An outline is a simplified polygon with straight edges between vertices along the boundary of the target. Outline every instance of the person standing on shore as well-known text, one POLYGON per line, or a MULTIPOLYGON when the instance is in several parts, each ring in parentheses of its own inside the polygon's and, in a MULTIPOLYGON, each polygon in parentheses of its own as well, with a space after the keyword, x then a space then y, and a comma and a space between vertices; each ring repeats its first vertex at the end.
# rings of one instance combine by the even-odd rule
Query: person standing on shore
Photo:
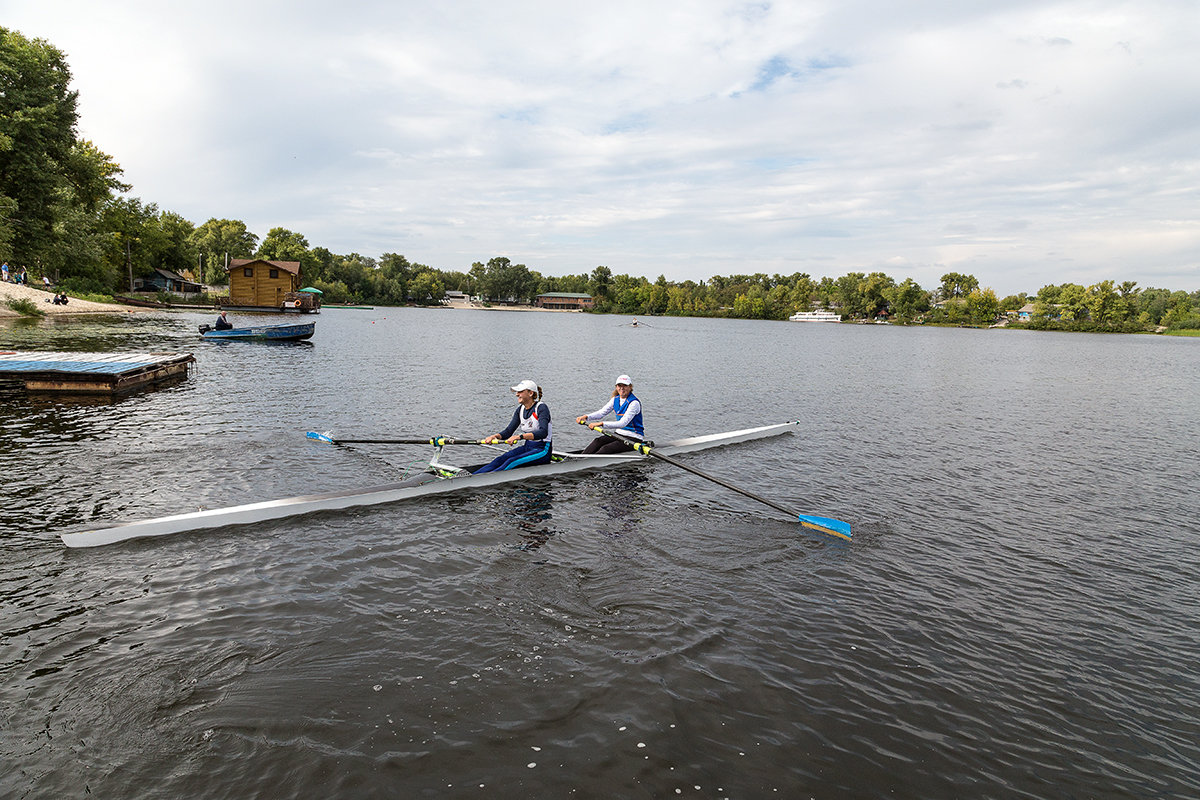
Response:
POLYGON ((0 266, 0 278, 5 282, 9 282, 9 266, 6 261, 0 266))
POLYGON ((623 373, 615 381, 616 386, 611 398, 605 406, 590 414, 578 416, 576 420, 579 424, 585 424, 594 431, 599 430, 602 434, 587 445, 582 452, 586 454, 612 454, 631 450, 632 446, 625 441, 602 433, 606 429, 619 431, 622 435, 639 440, 644 440, 644 428, 640 401, 633 393, 632 379, 623 373), (614 413, 616 420, 600 422, 608 413, 614 413))

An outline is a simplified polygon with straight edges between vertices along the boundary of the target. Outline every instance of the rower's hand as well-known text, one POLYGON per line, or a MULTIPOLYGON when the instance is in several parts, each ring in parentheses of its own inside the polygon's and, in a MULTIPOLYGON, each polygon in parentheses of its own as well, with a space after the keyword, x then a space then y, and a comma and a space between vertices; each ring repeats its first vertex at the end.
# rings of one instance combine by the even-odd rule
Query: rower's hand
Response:
POLYGON ((494 435, 489 436, 482 440, 482 444, 488 445, 492 444, 496 442, 498 437, 494 435))
POLYGON ((507 444, 511 446, 517 442, 520 437, 513 436, 506 440, 507 444))
POLYGON ((587 420, 587 415, 582 415, 576 418, 577 424, 585 424, 587 420))
POLYGON ((603 423, 591 422, 593 423, 588 423, 588 427, 593 431, 597 430, 603 423))

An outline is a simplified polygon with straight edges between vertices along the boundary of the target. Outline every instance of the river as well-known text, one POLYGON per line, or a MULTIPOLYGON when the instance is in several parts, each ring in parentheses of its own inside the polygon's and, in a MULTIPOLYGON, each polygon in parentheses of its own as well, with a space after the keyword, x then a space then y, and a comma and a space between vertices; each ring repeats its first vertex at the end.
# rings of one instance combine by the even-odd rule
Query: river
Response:
POLYGON ((200 342, 194 330, 212 315, 177 313, 0 324, 0 349, 169 350, 196 354, 187 380, 110 403, 28 398, 22 390, 0 390, 0 710, 0 795, 9 798, 114 797, 163 798, 451 797, 1186 798, 1200 796, 1200 578, 1197 455, 1200 451, 1200 339, 662 318, 564 314, 382 308, 325 310, 308 345, 200 342), (601 406, 619 373, 632 375, 652 439, 673 438, 798 419, 797 433, 679 457, 799 511, 844 519, 855 527, 851 544, 809 534, 774 510, 664 463, 209 532, 70 551, 56 537, 62 529, 379 483, 428 455, 420 446, 331 447, 304 438, 310 429, 342 436, 482 436, 500 430, 514 407, 507 387, 528 376, 543 386, 562 449, 589 440, 570 418, 601 406))

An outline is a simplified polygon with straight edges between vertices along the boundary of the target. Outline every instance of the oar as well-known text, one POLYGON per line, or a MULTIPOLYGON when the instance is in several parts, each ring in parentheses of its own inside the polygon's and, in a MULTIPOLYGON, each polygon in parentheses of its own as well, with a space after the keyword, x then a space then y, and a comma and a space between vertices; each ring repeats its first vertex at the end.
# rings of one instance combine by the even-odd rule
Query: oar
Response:
POLYGON ((310 431, 306 433, 306 438, 312 439, 332 444, 412 444, 431 445, 438 447, 449 445, 481 445, 485 443, 481 440, 469 440, 446 437, 415 438, 373 439, 336 439, 330 436, 330 432, 321 433, 310 431))
POLYGON ((600 429, 601 433, 614 437, 631 445, 638 452, 661 460, 776 509, 791 517, 796 517, 802 526, 828 535, 851 540, 851 527, 848 523, 836 519, 797 513, 772 501, 656 451, 652 446, 614 430, 600 429))

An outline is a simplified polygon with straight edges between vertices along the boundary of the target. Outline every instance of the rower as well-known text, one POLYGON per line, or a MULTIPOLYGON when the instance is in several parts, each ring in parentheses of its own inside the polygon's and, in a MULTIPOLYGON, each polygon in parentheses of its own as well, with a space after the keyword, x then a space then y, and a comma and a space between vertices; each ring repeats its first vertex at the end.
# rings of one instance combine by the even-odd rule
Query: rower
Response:
POLYGON ((502 432, 485 438, 482 443, 490 444, 502 439, 510 445, 521 442, 518 446, 499 456, 488 464, 474 471, 475 474, 550 463, 552 455, 552 433, 549 407, 541 399, 543 390, 531 380, 523 380, 511 389, 516 395, 519 404, 510 422, 502 432))
POLYGON ((616 379, 614 392, 606 405, 594 412, 575 418, 578 423, 585 424, 592 430, 600 430, 602 434, 587 445, 581 453, 588 454, 611 454, 623 452, 633 449, 633 445, 602 432, 606 429, 617 431, 632 439, 644 440, 644 428, 640 401, 633 393, 632 379, 627 375, 623 374, 616 379), (611 412, 617 418, 611 421, 599 422, 611 412))

